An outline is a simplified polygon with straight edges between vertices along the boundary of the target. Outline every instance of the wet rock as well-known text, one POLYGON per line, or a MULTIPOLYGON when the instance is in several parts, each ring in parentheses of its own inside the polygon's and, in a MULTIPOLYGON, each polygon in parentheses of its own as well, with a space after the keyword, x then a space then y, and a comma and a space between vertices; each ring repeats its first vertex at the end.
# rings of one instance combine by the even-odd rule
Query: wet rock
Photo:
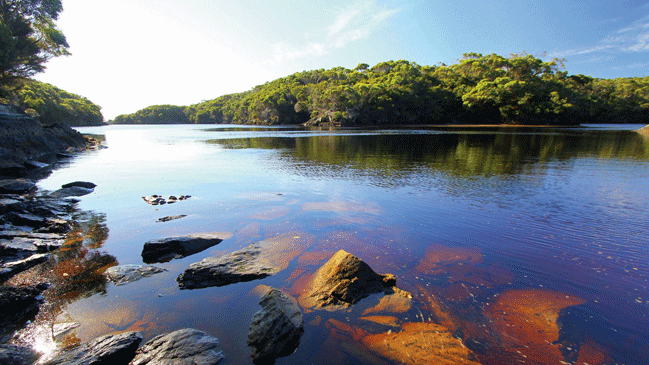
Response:
POLYGON ((391 292, 396 283, 396 277, 391 274, 381 275, 374 272, 369 265, 353 255, 341 249, 316 272, 309 285, 310 289, 300 297, 300 303, 305 307, 321 308, 331 306, 347 307, 374 293, 391 292))
POLYGON ((48 260, 49 256, 48 254, 36 254, 28 257, 24 259, 2 264, 0 267, 0 282, 3 282, 13 276, 34 266, 44 262, 48 260))
POLYGON ((32 254, 49 252, 55 249, 60 248, 64 241, 63 239, 43 239, 31 237, 14 237, 12 240, 0 239, 0 255, 6 256, 11 255, 22 258, 32 254))
POLYGON ((154 266, 136 265, 120 265, 108 268, 105 273, 109 280, 110 280, 117 285, 121 285, 136 281, 149 276, 166 271, 165 269, 159 268, 154 266))
POLYGON ((3 339, 4 335, 11 334, 13 330, 23 326, 25 322, 33 317, 37 313, 39 308, 43 301, 40 293, 46 288, 33 286, 21 287, 16 287, 0 286, 0 312, 2 315, 0 318, 0 339, 3 339))
POLYGON ((88 342, 72 350, 59 353, 53 358, 45 363, 45 365, 85 365, 89 364, 98 365, 117 365, 121 364, 126 365, 133 359, 136 350, 142 339, 141 333, 137 332, 126 332, 118 335, 107 335, 88 342))
POLYGON ((80 181, 76 181, 74 182, 68 183, 61 186, 63 188, 77 187, 81 187, 87 189, 94 189, 96 186, 96 184, 89 182, 80 181))
POLYGON ((251 355, 254 363, 273 363, 276 358, 292 354, 297 348, 303 332, 304 323, 302 313, 295 299, 278 289, 271 288, 262 297, 259 302, 263 309, 254 314, 248 336, 248 344, 251 350, 251 355))
POLYGON ((14 179, 10 180, 0 180, 0 194, 24 194, 36 189, 36 185, 33 181, 26 179, 14 179))
POLYGON ((0 344, 0 364, 24 365, 28 365, 36 363, 40 356, 36 351, 29 347, 25 347, 6 344, 0 344))
POLYGON ((12 212, 5 214, 5 220, 15 226, 25 226, 34 228, 38 228, 43 227, 46 223, 45 217, 34 215, 34 214, 15 212, 12 212))
POLYGON ((44 169, 49 167, 50 165, 46 163, 33 160, 28 160, 24 162, 24 166, 30 169, 44 169))
POLYGON ((148 204, 153 205, 157 205, 172 204, 178 201, 182 201, 187 199, 191 197, 192 196, 186 195, 181 195, 180 197, 172 196, 166 199, 163 196, 155 194, 154 195, 148 196, 143 196, 142 199, 148 204))
POLYGON ((22 176, 26 171, 26 167, 21 164, 11 161, 4 161, 0 160, 0 176, 17 177, 22 176))
POLYGON ((95 188, 89 188, 78 186, 71 186, 57 190, 50 195, 57 198, 72 197, 77 197, 87 195, 93 192, 95 188))
POLYGON ((250 281, 264 278, 273 274, 279 271, 278 267, 263 259, 261 255, 262 250, 260 244, 252 244, 243 249, 225 255, 214 257, 210 257, 198 262, 192 264, 180 275, 176 279, 181 289, 191 289, 208 287, 213 286, 223 286, 238 282, 250 281))
POLYGON ((158 219, 157 222, 165 222, 178 219, 185 217, 187 216, 185 215, 176 215, 172 216, 168 216, 164 217, 158 219))
POLYGON ((404 323, 400 332, 390 332, 365 336, 361 342, 373 352, 395 363, 404 364, 479 365, 476 356, 471 350, 464 346, 460 340, 454 337, 450 331, 444 327, 434 323, 404 323))
POLYGON ((161 239, 152 240, 145 243, 141 255, 145 263, 167 262, 176 259, 185 257, 202 251, 219 243, 223 240, 219 235, 212 233, 201 233, 182 236, 172 237, 161 239))
POLYGON ((166 365, 193 365, 197 364, 206 365, 212 365, 217 364, 225 358, 218 339, 196 329, 186 328, 162 335, 156 337, 146 343, 138 350, 134 359, 132 360, 131 365, 143 365, 147 364, 166 365))

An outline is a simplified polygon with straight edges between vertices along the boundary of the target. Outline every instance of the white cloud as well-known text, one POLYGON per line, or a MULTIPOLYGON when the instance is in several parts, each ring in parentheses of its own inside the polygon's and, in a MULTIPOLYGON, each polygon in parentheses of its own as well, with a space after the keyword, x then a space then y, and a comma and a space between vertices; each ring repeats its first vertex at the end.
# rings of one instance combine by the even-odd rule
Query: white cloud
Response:
POLYGON ((644 52, 649 51, 649 15, 627 25, 613 32, 595 44, 579 48, 554 52, 549 55, 553 57, 563 57, 580 55, 599 54, 608 54, 644 52))
POLYGON ((399 8, 389 8, 379 5, 374 0, 364 1, 362 0, 338 10, 337 14, 332 24, 324 28, 323 36, 315 42, 311 42, 304 44, 291 45, 284 43, 278 43, 274 45, 272 61, 274 63, 296 59, 311 57, 318 57, 328 54, 331 50, 343 48, 355 41, 368 38, 391 17, 402 10, 399 8))

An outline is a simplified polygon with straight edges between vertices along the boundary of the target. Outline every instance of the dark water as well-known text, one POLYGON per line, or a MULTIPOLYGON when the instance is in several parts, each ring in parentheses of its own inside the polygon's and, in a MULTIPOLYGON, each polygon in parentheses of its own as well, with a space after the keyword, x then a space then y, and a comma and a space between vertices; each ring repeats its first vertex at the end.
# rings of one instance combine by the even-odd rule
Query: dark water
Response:
POLYGON ((620 128, 536 129, 481 129, 308 131, 289 128, 266 128, 171 126, 83 128, 83 132, 105 134, 108 149, 86 153, 39 184, 42 189, 54 190, 64 183, 77 180, 94 181, 99 187, 79 202, 81 229, 47 266, 30 275, 55 275, 55 284, 49 294, 49 305, 23 334, 23 339, 46 351, 54 346, 42 332, 58 323, 75 322, 80 325, 60 338, 59 347, 117 331, 142 330, 147 340, 158 334, 190 326, 219 337, 230 364, 251 362, 246 337, 252 315, 259 309, 253 289, 260 284, 277 287, 297 296, 308 277, 340 248, 365 260, 376 272, 396 274, 398 287, 413 294, 409 309, 381 313, 383 324, 364 319, 382 296, 370 296, 345 312, 305 311, 305 330, 298 351, 276 363, 380 363, 389 357, 364 342, 367 336, 400 331, 410 322, 440 323, 476 355, 472 359, 487 364, 532 363, 644 364, 649 362, 649 139, 620 128), (284 270, 266 279, 216 288, 179 291, 175 278, 191 263, 271 238, 295 247, 284 270), (196 232, 223 232, 226 241, 196 255, 157 265, 169 271, 120 287, 106 281, 102 273, 109 265, 142 263, 140 253, 146 240, 196 232), (148 206, 140 197, 154 194, 192 196, 189 200, 166 206, 148 206), (156 219, 179 214, 188 216, 160 224, 156 219))

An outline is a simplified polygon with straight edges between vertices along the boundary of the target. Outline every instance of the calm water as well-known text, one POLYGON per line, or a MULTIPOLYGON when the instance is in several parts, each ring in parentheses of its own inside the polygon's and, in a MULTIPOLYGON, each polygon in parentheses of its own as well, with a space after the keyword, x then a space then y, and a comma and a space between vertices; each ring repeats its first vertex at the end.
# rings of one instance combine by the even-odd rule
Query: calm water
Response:
POLYGON ((54 345, 39 338, 39 331, 57 323, 76 322, 80 325, 60 338, 60 345, 79 343, 114 331, 141 330, 148 340, 158 334, 190 326, 219 337, 229 364, 250 363, 246 337, 251 317, 259 308, 253 290, 259 283, 276 287, 296 295, 313 272, 340 248, 365 260, 376 272, 397 274, 397 286, 414 294, 410 309, 382 314, 393 322, 387 325, 359 319, 380 301, 379 295, 365 299, 346 312, 305 312, 305 332, 297 352, 276 363, 374 363, 382 359, 361 344, 363 335, 399 331, 402 323, 430 321, 444 325, 486 364, 532 363, 649 364, 649 139, 615 127, 593 127, 578 129, 484 129, 307 131, 289 128, 251 128, 228 126, 113 126, 80 130, 105 136, 107 149, 85 153, 39 183, 41 189, 54 190, 73 180, 92 181, 98 185, 93 194, 82 197, 79 206, 83 226, 47 269, 58 278, 49 295, 50 304, 22 336, 44 351, 54 345), (264 280, 197 290, 179 290, 175 278, 191 263, 266 239, 283 240, 298 247, 286 269, 264 280), (100 273, 114 264, 142 264, 141 249, 147 240, 197 232, 221 232, 229 238, 217 246, 186 258, 158 265, 169 271, 121 287, 108 283, 100 273), (149 206, 140 197, 151 195, 192 195, 189 200, 162 206, 149 206), (185 213, 186 218, 160 223, 157 218, 185 213))

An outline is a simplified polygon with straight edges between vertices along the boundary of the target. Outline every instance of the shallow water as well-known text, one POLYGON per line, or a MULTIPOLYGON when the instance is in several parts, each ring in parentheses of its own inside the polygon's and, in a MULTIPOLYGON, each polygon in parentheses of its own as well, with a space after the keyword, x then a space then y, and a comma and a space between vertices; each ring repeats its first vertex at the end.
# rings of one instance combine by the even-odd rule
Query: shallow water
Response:
POLYGON ((191 326, 219 337, 230 364, 251 362, 245 336, 253 314, 259 309, 253 289, 260 284, 281 288, 297 297, 311 274, 340 248, 365 260, 376 272, 396 274, 398 287, 413 294, 412 306, 402 311, 379 311, 380 294, 365 299, 346 312, 305 311, 305 330, 298 351, 276 363, 377 363, 390 357, 373 347, 367 339, 407 328, 409 322, 434 322, 447 328, 485 364, 532 363, 644 364, 649 353, 649 211, 646 203, 649 192, 649 140, 631 131, 642 126, 592 126, 569 129, 504 129, 314 130, 228 126, 114 126, 79 129, 83 132, 105 135, 107 149, 86 152, 38 183, 41 189, 54 190, 73 180, 92 181, 98 185, 94 193, 80 198, 78 219, 84 222, 77 235, 40 273, 33 269, 30 275, 53 273, 57 278, 48 298, 50 302, 20 339, 47 351, 55 346, 38 332, 57 323, 76 322, 80 325, 61 336, 58 346, 83 342, 100 335, 127 330, 142 330, 147 340, 160 333, 191 326), (266 279, 215 288, 179 290, 175 278, 191 263, 271 238, 294 247, 284 258, 286 269, 266 279), (201 253, 157 265, 169 271, 126 285, 116 286, 105 279, 102 271, 115 264, 142 264, 141 249, 147 240, 197 232, 221 232, 229 238, 201 253), (161 206, 147 205, 141 197, 152 195, 191 195, 191 199, 161 206), (383 324, 358 318, 381 313, 383 324), (159 223, 158 218, 181 214, 187 217, 159 223))

